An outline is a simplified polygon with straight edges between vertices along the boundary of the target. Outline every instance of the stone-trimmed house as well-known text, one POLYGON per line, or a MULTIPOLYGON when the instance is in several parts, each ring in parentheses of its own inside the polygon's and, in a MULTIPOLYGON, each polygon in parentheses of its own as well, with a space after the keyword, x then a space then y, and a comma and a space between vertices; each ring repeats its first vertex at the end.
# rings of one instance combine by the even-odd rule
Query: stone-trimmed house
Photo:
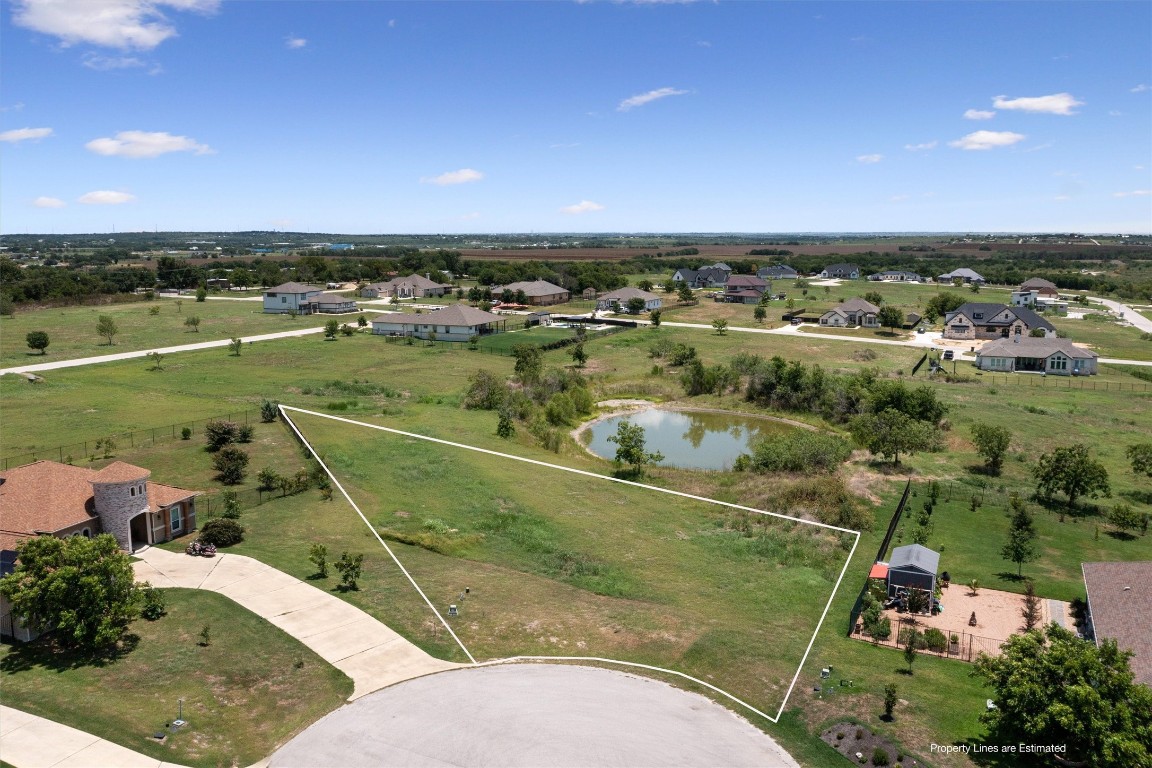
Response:
POLYGON ((1023 292, 1035 291, 1038 296, 1054 299, 1059 298, 1059 292, 1057 286, 1053 283, 1042 278, 1033 277, 1021 284, 1017 290, 1023 292))
POLYGON ((867 279, 871 281, 906 282, 920 282, 924 279, 917 273, 903 271, 891 270, 882 272, 870 274, 867 279))
POLYGON ((718 299, 728 303, 758 304, 766 293, 770 291, 771 285, 769 281, 754 275, 731 275, 726 285, 724 294, 718 299))
POLYGON ((1015 336, 1009 339, 999 339, 985 344, 976 354, 976 366, 981 370, 991 372, 1034 372, 1055 375, 1074 376, 1093 375, 1097 373, 1098 353, 1076 345, 1067 339, 1053 338, 1036 338, 1025 336, 1015 336))
POLYGON ((854 264, 842 263, 837 263, 825 267, 819 274, 819 278, 830 279, 844 279, 855 280, 861 278, 861 271, 860 267, 854 264))
POLYGON ((672 280, 677 283, 686 283, 694 289, 707 288, 722 288, 726 286, 730 275, 730 270, 725 270, 717 266, 708 266, 698 270, 686 269, 680 269, 673 273, 672 280))
POLYGON ((820 326, 835 327, 855 327, 880 328, 879 317, 880 308, 873 304, 861 298, 853 298, 845 301, 820 316, 819 321, 820 326))
POLYGON ((980 285, 985 283, 986 281, 983 277, 973 270, 968 268, 959 268, 948 273, 942 274, 938 276, 937 281, 943 283, 949 283, 956 279, 961 279, 964 284, 975 284, 980 285))
POLYGON ((293 282, 288 282, 263 290, 263 313, 285 313, 296 312, 304 315, 310 311, 305 307, 312 298, 322 293, 324 289, 318 286, 293 282))
POLYGON ((1136 681, 1152 688, 1152 632, 1147 628, 1152 627, 1152 561, 1146 561, 1081 563, 1087 599, 1087 618, 1084 628, 1086 637, 1098 645, 1105 639, 1114 639, 1121 650, 1127 650, 1134 654, 1128 663, 1136 681))
POLYGON ((506 289, 516 293, 523 291, 529 305, 544 306, 565 303, 570 300, 570 291, 544 280, 535 280, 533 281, 522 281, 502 286, 492 286, 491 290, 493 297, 498 299, 506 289))
POLYGON ((414 273, 406 277, 397 277, 385 282, 371 284, 361 289, 361 296, 365 298, 389 298, 394 297, 402 299, 432 297, 439 297, 452 290, 452 285, 439 283, 431 280, 429 276, 423 276, 414 273))
POLYGON ((1044 331, 1045 338, 1056 337, 1056 330, 1054 326, 1035 312, 1024 307, 1011 307, 996 303, 981 303, 969 302, 946 314, 942 336, 947 339, 968 340, 1025 337, 1030 335, 1031 331, 1038 328, 1044 331))
POLYGON ((454 304, 426 314, 384 313, 372 318, 371 325, 373 334, 393 336, 411 336, 422 339, 430 339, 433 332, 437 341, 468 341, 474 335, 485 335, 504 331, 506 318, 463 304, 454 304))
POLYGON ((610 310, 618 312, 626 312, 629 301, 637 297, 644 301, 644 312, 662 308, 662 298, 655 294, 630 286, 612 291, 604 294, 597 299, 597 310, 610 310))
MULTIPOLYGON (((141 547, 183 536, 196 528, 196 497, 200 493, 150 481, 149 470, 117 460, 100 470, 42 460, 0 472, 0 575, 6 575, 15 567, 17 547, 21 541, 41 535, 90 537, 103 533, 113 534, 122 550, 131 552, 141 547)), ((0 596, 0 634, 27 641, 35 635, 15 621, 7 601, 0 596)))
POLYGON ((800 274, 793 268, 787 265, 772 265, 759 268, 756 273, 758 277, 768 280, 797 280, 800 274))

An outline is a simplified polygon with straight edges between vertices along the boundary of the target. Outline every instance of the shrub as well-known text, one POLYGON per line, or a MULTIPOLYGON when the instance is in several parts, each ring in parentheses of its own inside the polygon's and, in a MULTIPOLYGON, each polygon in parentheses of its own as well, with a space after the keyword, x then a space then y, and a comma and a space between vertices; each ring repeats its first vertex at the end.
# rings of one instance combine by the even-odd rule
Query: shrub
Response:
POLYGON ((207 522, 202 526, 199 537, 201 542, 220 547, 225 547, 239 543, 243 540, 244 528, 240 523, 235 520, 226 518, 217 518, 207 522))
POLYGON ((238 495, 234 490, 226 490, 222 492, 220 499, 222 505, 221 518, 236 519, 240 517, 240 507, 238 495))
POLYGON ((235 422, 217 419, 208 422, 205 426, 205 433, 208 450, 213 452, 218 451, 229 444, 237 441, 240 425, 235 422))
POLYGON ((943 652, 947 645, 947 639, 943 632, 936 628, 927 628, 923 634, 923 641, 925 646, 930 650, 936 652, 943 652))
POLYGON ((322 578, 328 578, 327 549, 325 545, 318 543, 311 544, 308 560, 316 566, 316 574, 322 578))
POLYGON ((272 490, 278 487, 278 483, 280 478, 279 474, 271 468, 265 466, 257 475, 258 486, 259 490, 266 491, 272 490))
POLYGON ((189 427, 183 427, 181 431, 181 440, 189 440, 192 435, 192 429, 189 427))
POLYGON ((875 766, 887 766, 890 762, 890 758, 886 750, 881 747, 875 747, 872 757, 872 764, 875 766))
POLYGON ((785 437, 761 440, 754 448, 751 467, 764 472, 832 472, 851 455, 851 446, 843 439, 835 435, 804 430, 799 430, 785 437))
POLYGON ((358 590, 358 586, 357 582, 361 575, 362 567, 362 563, 364 558, 364 554, 358 554, 352 557, 347 551, 343 552, 339 561, 333 565, 341 573, 342 588, 346 590, 358 590))
POLYGON ((484 370, 478 370, 469 377, 469 387, 465 395, 463 403, 465 409, 496 410, 508 399, 509 390, 507 383, 495 374, 484 370))
POLYGON ((226 485, 236 485, 243 481, 246 474, 246 468, 250 460, 247 453, 237 448, 227 447, 219 451, 213 458, 213 466, 217 473, 216 479, 226 485))
POLYGON ((145 584, 140 588, 141 602, 141 615, 146 619, 152 621, 159 619, 166 614, 166 602, 162 591, 149 584, 145 584))
POLYGON ((261 405, 261 421, 265 423, 274 422, 279 414, 278 403, 268 400, 264 400, 261 405))

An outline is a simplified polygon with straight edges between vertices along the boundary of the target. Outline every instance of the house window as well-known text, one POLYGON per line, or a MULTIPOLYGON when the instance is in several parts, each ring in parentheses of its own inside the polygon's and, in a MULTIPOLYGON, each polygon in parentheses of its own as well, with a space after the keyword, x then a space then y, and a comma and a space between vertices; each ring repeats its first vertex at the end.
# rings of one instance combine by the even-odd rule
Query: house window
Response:
POLYGON ((983 319, 983 313, 974 313, 973 315, 973 319, 975 320, 979 320, 983 319))
POLYGON ((287 296, 281 296, 281 302, 282 304, 286 304, 287 302, 287 296))
POLYGON ((1056 354, 1049 360, 1049 369, 1061 371, 1067 370, 1068 360, 1067 358, 1060 354, 1056 354))
POLYGON ((136 487, 131 487, 130 490, 130 496, 132 497, 136 496, 136 487))
POLYGON ((83 537, 87 538, 91 538, 91 534, 90 529, 86 527, 86 528, 82 529, 81 534, 83 537))
POLYGON ((182 529, 182 513, 181 505, 177 504, 170 508, 170 517, 171 529, 174 533, 182 529))

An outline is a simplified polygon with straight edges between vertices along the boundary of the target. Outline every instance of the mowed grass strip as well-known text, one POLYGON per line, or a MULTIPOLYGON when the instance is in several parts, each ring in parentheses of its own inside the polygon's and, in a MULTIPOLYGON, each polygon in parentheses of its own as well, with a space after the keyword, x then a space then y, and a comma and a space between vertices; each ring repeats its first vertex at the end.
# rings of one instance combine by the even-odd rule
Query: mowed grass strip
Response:
POLYGON ((5 704, 77 728, 160 760, 190 766, 250 765, 268 756, 274 749, 320 717, 339 706, 353 692, 351 680, 293 638, 221 595, 194 590, 166 589, 168 614, 157 621, 138 620, 130 626, 128 650, 117 658, 90 664, 58 651, 45 642, 0 646, 0 670, 5 704), (178 699, 183 699, 183 717, 189 724, 168 734, 163 743, 151 737, 177 718, 178 699), (210 645, 199 644, 202 627, 210 626, 210 645))
MULTIPOLYGON (((519 655, 589 655, 634 661, 681 671, 710 682, 772 713, 779 706, 851 547, 853 536, 573 474, 294 413, 293 418, 382 534, 394 540, 397 554, 440 609, 454 602, 464 608, 453 627, 475 657, 488 659, 519 655)), ((397 626, 392 616, 376 615, 410 637, 420 628, 397 626)))

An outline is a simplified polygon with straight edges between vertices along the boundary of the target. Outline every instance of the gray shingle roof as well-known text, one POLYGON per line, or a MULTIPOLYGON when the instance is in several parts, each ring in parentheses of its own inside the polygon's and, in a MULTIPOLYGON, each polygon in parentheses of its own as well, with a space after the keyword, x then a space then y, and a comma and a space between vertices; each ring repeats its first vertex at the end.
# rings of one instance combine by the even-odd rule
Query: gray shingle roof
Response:
POLYGON ((879 307, 861 298, 851 298, 841 303, 839 308, 845 312, 858 312, 879 313, 879 307))
POLYGON ((634 287, 629 286, 606 293, 599 298, 602 300, 616 300, 625 302, 632 298, 641 298, 647 302, 653 300, 662 298, 660 296, 634 287))
POLYGON ((939 566, 939 553, 917 544, 912 544, 895 548, 892 553, 889 564, 889 570, 905 566, 914 566, 921 569, 930 574, 937 574, 939 566))
POLYGON ((536 280, 534 281, 522 281, 503 286, 492 286, 493 294, 498 294, 505 290, 510 290, 514 293, 522 289, 526 296, 548 296, 567 292, 566 289, 543 280, 536 280))
POLYGON ((1028 325, 1029 329, 1038 328, 1043 328, 1047 330, 1054 331, 1055 327, 1042 317, 1035 312, 1024 307, 1013 307, 1012 310, 1014 314, 1028 325))
POLYGON ((986 357, 1027 358, 1046 358, 1058 352, 1062 353, 1072 359, 1096 359, 1099 355, 1091 350, 1076 345, 1066 339, 1052 338, 1021 337, 1017 340, 1001 339, 987 343, 979 350, 978 355, 986 357))
POLYGON ((315 285, 304 284, 296 282, 287 282, 277 286, 265 289, 265 293, 279 293, 302 294, 313 292, 318 292, 324 290, 320 287, 315 285))
POLYGON ((1104 638, 1114 639, 1120 648, 1134 652, 1134 656, 1129 663, 1137 682, 1152 686, 1152 634, 1148 630, 1152 623, 1152 561, 1110 562, 1081 563, 1092 622, 1098 644, 1104 638))
POLYGON ((983 277, 973 270, 969 268, 959 268, 948 273, 940 275, 938 279, 949 280, 956 278, 974 279, 984 281, 983 277))
POLYGON ((1045 288, 1053 290, 1057 290, 1057 286, 1053 283, 1042 278, 1031 278, 1020 285, 1020 290, 1031 290, 1045 288))

